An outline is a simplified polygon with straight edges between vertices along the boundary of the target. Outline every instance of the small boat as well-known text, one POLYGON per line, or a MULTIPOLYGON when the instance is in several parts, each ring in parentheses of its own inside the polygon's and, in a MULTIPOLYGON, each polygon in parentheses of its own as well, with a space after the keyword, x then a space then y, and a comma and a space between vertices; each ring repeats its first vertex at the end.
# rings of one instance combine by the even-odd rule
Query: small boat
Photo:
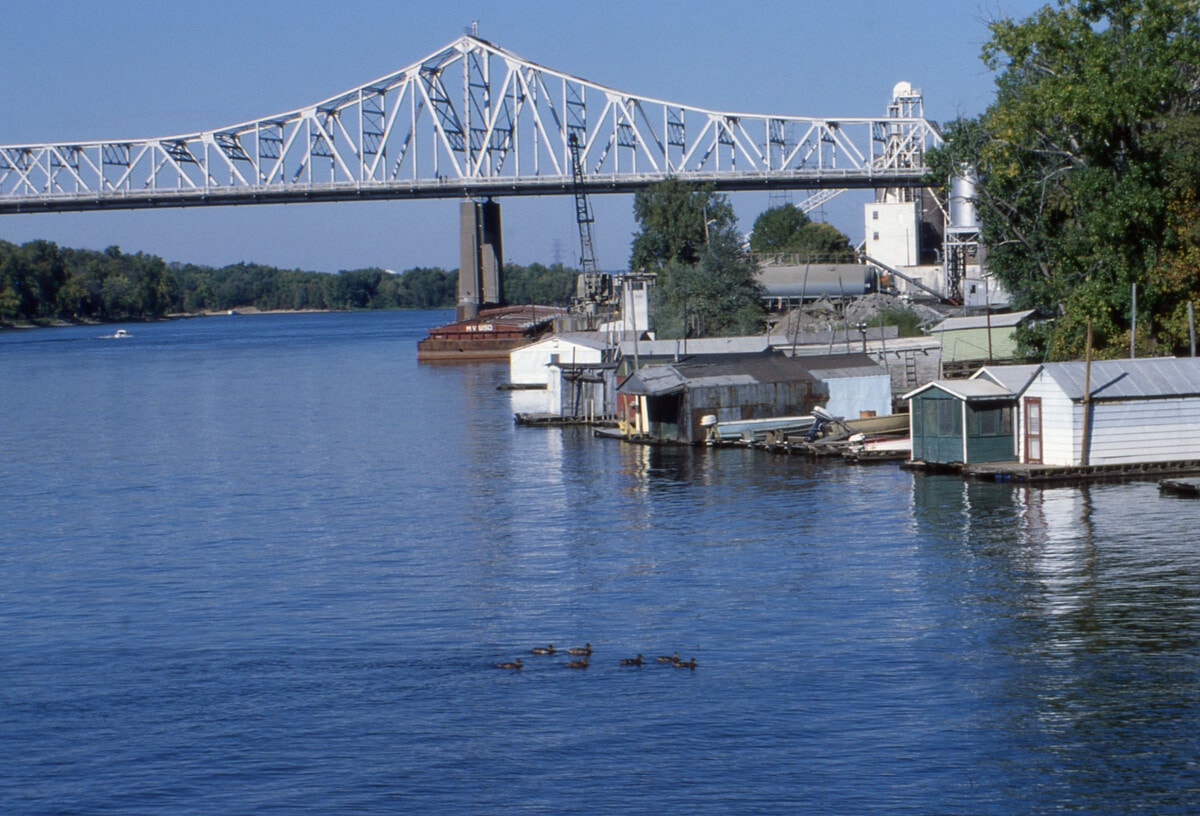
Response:
POLYGON ((101 339, 123 339, 132 336, 124 329, 117 329, 113 334, 101 336, 101 339))
POLYGON ((890 415, 865 417, 844 420, 844 424, 850 431, 875 436, 898 434, 907 435, 909 431, 909 415, 905 413, 895 413, 890 415))
POLYGON ((911 456, 912 444, 910 437, 883 436, 873 437, 862 434, 855 434, 848 438, 849 446, 845 453, 845 457, 859 461, 870 460, 880 461, 885 460, 906 459, 911 456))
POLYGON ((1165 480, 1158 483, 1159 491, 1166 494, 1183 497, 1196 498, 1200 498, 1200 482, 1193 482, 1173 480, 1165 480))
POLYGON ((749 443, 763 439, 768 432, 781 432, 787 434, 799 434, 811 428, 816 418, 812 415, 786 416, 752 419, 720 421, 715 415, 709 414, 701 418, 700 423, 706 430, 708 444, 727 444, 737 442, 749 443))

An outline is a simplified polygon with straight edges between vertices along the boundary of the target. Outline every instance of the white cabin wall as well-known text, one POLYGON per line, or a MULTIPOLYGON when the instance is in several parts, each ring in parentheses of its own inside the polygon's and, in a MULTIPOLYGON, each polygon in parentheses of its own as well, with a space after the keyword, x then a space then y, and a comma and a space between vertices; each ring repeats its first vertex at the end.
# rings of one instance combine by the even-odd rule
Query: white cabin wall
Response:
POLYGON ((1190 460, 1200 459, 1200 439, 1195 429, 1200 426, 1200 400, 1173 398, 1112 403, 1099 402, 1094 405, 1090 464, 1097 465, 1190 460))
POLYGON ((561 370, 551 365, 555 358, 566 366, 572 363, 585 364, 599 364, 603 358, 603 350, 594 347, 573 342, 561 337, 552 337, 514 350, 510 354, 510 383, 520 385, 545 384, 546 390, 515 390, 511 392, 510 404, 514 413, 559 413, 561 405, 560 389, 556 392, 560 384, 561 370))
POLYGON ((857 419, 862 411, 874 411, 877 416, 889 416, 892 412, 892 401, 891 380, 889 374, 880 376, 831 378, 824 381, 828 387, 830 396, 826 408, 831 414, 848 419, 857 419))
POLYGON ((538 414, 548 412, 547 391, 543 390, 529 390, 521 389, 509 391, 510 403, 510 411, 514 414, 538 414))
POLYGON ((1077 464, 1079 459, 1078 434, 1074 405, 1066 394, 1056 388, 1043 399, 1042 408, 1042 430, 1043 464, 1068 465, 1077 464))
POLYGON ((1022 394, 1018 407, 1018 420, 1020 428, 1019 445, 1020 461, 1026 462, 1025 398, 1030 397, 1040 397, 1042 401, 1042 464, 1070 466, 1078 463, 1078 444, 1073 403, 1052 378, 1041 371, 1022 394))
POLYGON ((515 349, 509 353, 510 363, 510 371, 509 382, 515 385, 542 384, 549 382, 548 365, 550 358, 551 341, 546 340, 515 349))
POLYGON ((561 416, 562 414, 562 403, 563 385, 562 370, 556 366, 549 366, 548 369, 552 375, 549 380, 545 394, 546 406, 544 410, 548 413, 561 416))

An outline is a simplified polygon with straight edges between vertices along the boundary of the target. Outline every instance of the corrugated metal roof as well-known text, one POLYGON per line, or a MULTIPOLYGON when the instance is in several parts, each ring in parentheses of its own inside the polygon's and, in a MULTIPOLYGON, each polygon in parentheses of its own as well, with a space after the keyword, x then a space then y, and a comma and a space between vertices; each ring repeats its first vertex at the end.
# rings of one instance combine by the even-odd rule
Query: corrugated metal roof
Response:
MULTIPOLYGON (((650 357, 666 357, 676 355, 697 355, 760 352, 768 348, 768 338, 764 336, 744 336, 746 337, 692 338, 686 340, 640 340, 636 342, 636 350, 639 355, 650 357)), ((621 353, 631 358, 635 352, 635 342, 631 340, 623 340, 620 344, 621 353)))
POLYGON ((618 389, 629 394, 662 395, 679 391, 684 388, 806 382, 818 379, 795 360, 777 352, 759 352, 748 354, 725 354, 692 356, 676 362, 645 366, 626 380, 618 389))
MULTIPOLYGON (((1129 360, 1105 360, 1092 362, 1090 383, 1092 399, 1103 400, 1147 399, 1169 397, 1200 396, 1200 358, 1145 358, 1129 360)), ((1087 364, 1081 361, 1044 364, 1043 368, 1046 375, 1053 379, 1071 400, 1079 401, 1083 399, 1087 364)))
POLYGON ((602 351, 612 347, 607 334, 603 332, 570 332, 547 336, 535 342, 521 347, 521 351, 546 344, 551 344, 557 341, 561 344, 572 344, 602 351))
POLYGON ((748 382, 767 383, 812 381, 816 378, 800 363, 778 352, 757 352, 759 353, 741 354, 700 355, 670 364, 688 379, 749 376, 748 382))
POLYGON ((953 380, 939 380, 928 383, 902 396, 901 399, 908 400, 928 390, 936 388, 966 402, 983 401, 1014 398, 1016 394, 1004 386, 986 379, 957 379, 953 380))
POLYGON ((890 376, 887 370, 866 353, 856 353, 799 357, 793 358, 820 380, 858 378, 869 376, 890 376))
POLYGON ((630 394, 652 396, 659 396, 683 391, 688 381, 670 365, 651 365, 640 369, 628 378, 620 385, 618 390, 630 394))
POLYGON ((976 329, 986 329, 989 325, 994 329, 1015 326, 1034 313, 1034 309, 1020 312, 964 317, 957 317, 947 318, 930 329, 930 333, 937 332, 976 329))
POLYGON ((688 377, 688 385, 693 388, 706 387, 752 385, 760 383, 754 376, 743 373, 732 373, 730 374, 716 374, 709 376, 694 376, 688 377))
POLYGON ((1022 391, 1029 382, 1040 370, 1042 366, 1035 364, 1027 365, 1001 366, 985 366, 972 375, 971 379, 987 378, 1008 389, 1015 395, 1022 391))

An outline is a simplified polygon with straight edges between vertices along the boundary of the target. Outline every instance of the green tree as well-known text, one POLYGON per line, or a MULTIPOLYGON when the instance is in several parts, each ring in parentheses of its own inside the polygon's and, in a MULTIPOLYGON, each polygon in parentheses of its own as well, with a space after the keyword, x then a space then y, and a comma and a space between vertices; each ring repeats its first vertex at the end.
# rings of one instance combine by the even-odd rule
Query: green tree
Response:
POLYGON ((654 272, 674 263, 694 264, 699 262, 706 243, 712 235, 736 228, 736 217, 726 197, 715 193, 712 185, 697 186, 674 178, 669 178, 635 194, 634 214, 640 228, 634 237, 630 262, 630 270, 654 272))
POLYGON ((762 304, 763 292, 756 279, 757 265, 740 247, 740 238, 734 230, 726 230, 712 237, 692 276, 693 294, 690 306, 690 317, 697 336, 734 336, 754 333, 761 330, 764 315, 762 304))
POLYGON ((23 309, 27 317, 49 318, 57 315, 59 290, 67 280, 67 273, 62 254, 55 243, 43 240, 35 240, 21 246, 16 256, 25 282, 23 309))
POLYGON ((847 263, 855 260, 855 253, 848 237, 836 228, 826 223, 813 221, 802 211, 790 203, 764 210, 756 220, 750 236, 750 249, 756 253, 785 254, 796 254, 809 260, 833 263, 847 263))
POLYGON ((378 269, 341 271, 338 275, 335 296, 340 308, 362 309, 367 307, 371 304, 384 273, 378 269))
POLYGON ((417 267, 406 271, 396 278, 396 304, 401 308, 425 309, 454 307, 457 296, 457 274, 439 268, 417 267))
POLYGON ((809 257, 815 261, 823 261, 831 263, 853 263, 856 259, 856 253, 848 237, 834 226, 825 222, 810 222, 802 230, 793 252, 809 257))
POLYGON ((1195 0, 1060 0, 1057 8, 1047 6, 1025 20, 995 20, 982 54, 986 65, 997 73, 997 99, 978 119, 955 122, 946 128, 947 146, 933 154, 931 164, 941 182, 967 164, 978 172, 977 200, 990 267, 1012 295, 1015 306, 1045 309, 1059 316, 1052 329, 1027 338, 1045 357, 1068 358, 1082 354, 1087 323, 1093 323, 1100 354, 1118 355, 1128 348, 1132 286, 1138 285, 1138 345, 1147 351, 1158 340, 1178 345, 1180 308, 1199 293, 1196 271, 1197 163, 1200 141, 1196 88, 1200 82, 1200 2, 1195 0))
POLYGON ((505 266, 502 278, 502 298, 505 303, 513 305, 538 304, 568 306, 576 293, 578 271, 556 263, 549 267, 539 263, 534 263, 527 266, 509 264, 505 266))
POLYGON ((16 293, 11 287, 6 285, 4 288, 0 289, 0 321, 14 317, 19 313, 20 300, 16 293))
POLYGON ((640 227, 634 241, 630 268, 657 272, 655 291, 655 328, 661 337, 689 337, 743 334, 759 330, 763 314, 761 289, 756 280, 756 264, 742 249, 736 218, 726 197, 715 194, 710 186, 698 187, 671 178, 636 194, 634 212, 640 227))

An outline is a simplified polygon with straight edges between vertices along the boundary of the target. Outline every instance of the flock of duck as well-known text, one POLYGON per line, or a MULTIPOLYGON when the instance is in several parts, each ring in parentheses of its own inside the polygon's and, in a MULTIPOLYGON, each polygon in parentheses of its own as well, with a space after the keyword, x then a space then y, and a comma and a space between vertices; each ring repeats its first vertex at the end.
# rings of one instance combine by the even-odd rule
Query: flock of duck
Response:
MULTIPOLYGON (((664 664, 678 668, 695 670, 697 663, 694 657, 687 661, 681 659, 677 651, 670 655, 658 656, 652 661, 643 657, 641 653, 631 658, 619 658, 619 666, 639 667, 646 663, 664 664)), ((581 647, 571 647, 560 652, 576 658, 561 664, 567 669, 587 669, 593 651, 590 642, 581 647)), ((531 654, 539 656, 548 656, 560 653, 552 643, 545 646, 533 647, 531 654)), ((521 670, 524 664, 518 656, 514 661, 495 664, 497 669, 512 670, 521 670)))

